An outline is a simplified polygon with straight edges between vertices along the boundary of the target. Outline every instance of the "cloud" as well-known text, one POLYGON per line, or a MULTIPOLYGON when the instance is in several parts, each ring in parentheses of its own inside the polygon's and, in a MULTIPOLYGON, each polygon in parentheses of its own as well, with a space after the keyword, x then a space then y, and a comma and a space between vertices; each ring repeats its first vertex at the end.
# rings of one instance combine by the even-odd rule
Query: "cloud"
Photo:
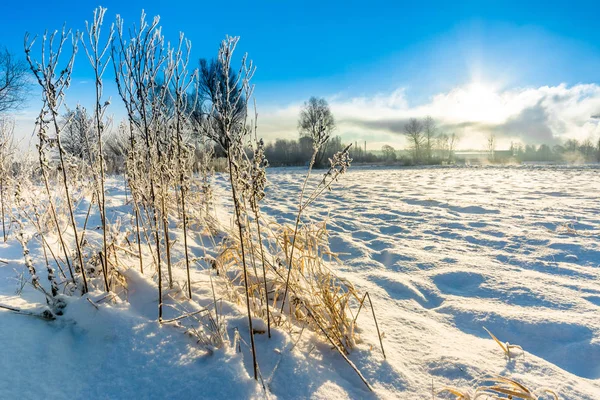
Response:
MULTIPOLYGON (((596 142, 600 136, 600 86, 596 84, 565 85, 507 89, 501 89, 488 84, 475 83, 454 88, 447 92, 437 94, 420 104, 412 104, 404 88, 368 96, 347 97, 338 94, 327 97, 337 122, 336 134, 341 136, 344 142, 367 143, 368 149, 380 149, 385 143, 399 149, 407 146, 403 133, 405 124, 411 117, 422 118, 429 115, 434 118, 440 131, 457 133, 460 137, 458 148, 483 149, 490 134, 496 134, 498 149, 509 148, 511 141, 519 141, 525 144, 555 144, 570 139, 584 140, 590 138, 596 142)), ((302 102, 291 103, 284 106, 262 106, 258 102, 258 119, 259 133, 267 142, 279 138, 294 139, 298 137, 297 121, 302 102)), ((24 146, 31 141, 34 124, 38 111, 31 109, 16 114, 16 135, 24 146)), ((120 109, 116 106, 111 112, 117 113, 120 109)))
POLYGON ((543 143, 552 143, 556 141, 557 137, 555 137, 553 131, 550 127, 550 115, 540 102, 534 106, 528 107, 522 110, 518 115, 509 117, 506 122, 490 127, 490 130, 499 136, 517 137, 526 142, 543 143))
MULTIPOLYGON (((489 85, 475 83, 455 88, 448 92, 435 95, 423 104, 411 105, 404 89, 399 89, 387 94, 349 98, 334 95, 328 99, 338 125, 337 133, 346 141, 367 140, 370 148, 377 148, 384 144, 402 147, 406 144, 403 135, 404 126, 410 117, 420 118, 430 115, 435 119, 440 130, 458 133, 461 137, 460 147, 478 148, 484 146, 488 134, 496 135, 499 146, 508 147, 511 141, 520 141, 527 144, 554 144, 571 138, 581 140, 600 137, 600 120, 593 116, 600 114, 600 86, 595 84, 563 85, 501 90, 489 85)), ((266 139, 297 136, 296 122, 301 103, 281 108, 267 108, 258 124, 266 139)))

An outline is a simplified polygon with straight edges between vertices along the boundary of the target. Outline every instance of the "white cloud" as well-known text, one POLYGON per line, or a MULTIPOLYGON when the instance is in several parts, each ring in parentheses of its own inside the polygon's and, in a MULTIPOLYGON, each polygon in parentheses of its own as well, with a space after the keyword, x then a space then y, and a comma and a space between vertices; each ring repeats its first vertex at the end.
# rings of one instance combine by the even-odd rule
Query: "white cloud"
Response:
MULTIPOLYGON (((327 98, 338 123, 337 133, 346 141, 367 140, 369 148, 377 148, 386 143, 401 148, 405 143, 402 133, 404 125, 409 118, 430 115, 435 119, 442 130, 456 132, 462 136, 460 147, 482 148, 489 133, 497 135, 499 146, 508 147, 510 141, 539 144, 560 142, 571 138, 582 140, 589 138, 597 139, 600 135, 600 120, 591 117, 600 113, 600 86, 593 84, 581 84, 569 87, 564 84, 552 87, 524 88, 501 90, 491 85, 475 83, 459 87, 448 92, 435 95, 425 104, 411 106, 402 88, 387 94, 349 98, 334 96, 327 98)), ((265 139, 270 140, 280 137, 297 138, 296 123, 301 104, 297 103, 281 108, 266 108, 259 120, 259 127, 265 139)))
MULTIPOLYGON (((590 138, 596 141, 600 135, 600 120, 591 116, 600 114, 600 86, 596 84, 545 86, 537 88, 520 88, 503 90, 488 84, 475 83, 457 87, 447 92, 434 95, 425 104, 411 105, 403 87, 388 93, 380 93, 370 96, 349 97, 334 95, 327 97, 337 122, 338 127, 336 132, 345 142, 366 141, 369 149, 379 149, 385 143, 402 149, 406 144, 403 133, 404 125, 409 118, 415 117, 420 118, 430 115, 436 120, 441 130, 461 135, 460 148, 484 149, 488 134, 493 133, 497 136, 498 148, 508 148, 512 140, 530 144, 554 144, 571 138, 582 140, 590 138)), ((297 119, 302 103, 298 102, 281 107, 258 107, 259 117, 259 134, 268 141, 278 138, 298 138, 297 119)), ((16 135, 24 149, 30 144, 36 115, 36 110, 25 110, 16 115, 16 135)))

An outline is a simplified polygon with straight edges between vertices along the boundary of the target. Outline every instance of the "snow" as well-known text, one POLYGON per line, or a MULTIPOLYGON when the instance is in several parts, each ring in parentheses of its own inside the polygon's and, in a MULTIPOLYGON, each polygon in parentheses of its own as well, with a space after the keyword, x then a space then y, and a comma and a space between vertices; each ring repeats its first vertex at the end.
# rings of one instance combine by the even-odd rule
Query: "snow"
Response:
MULTIPOLYGON (((375 389, 372 395, 343 359, 313 333, 299 326, 295 335, 276 329, 269 340, 264 333, 255 335, 259 364, 266 391, 253 380, 247 325, 244 306, 220 300, 230 344, 239 330, 241 354, 232 346, 209 352, 175 324, 157 324, 157 290, 149 270, 139 274, 135 258, 126 274, 129 290, 126 300, 105 301, 100 290, 82 298, 68 298, 65 314, 52 322, 0 309, 0 341, 2 345, 0 398, 282 398, 428 398, 446 386, 472 390, 486 377, 500 375, 515 379, 533 389, 552 388, 564 399, 600 399, 600 206, 597 193, 600 169, 581 167, 483 167, 479 168, 351 168, 327 194, 311 206, 306 218, 327 221, 332 251, 340 253, 343 264, 331 264, 335 272, 372 297, 388 359, 383 358, 370 312, 362 312, 358 320, 361 341, 349 357, 375 389), (482 327, 486 328, 502 342, 522 346, 523 354, 514 348, 510 360, 482 327)), ((29 285, 17 296, 18 274, 29 279, 19 244, 13 240, 0 246, 0 276, 0 303, 23 309, 43 307, 44 298, 29 285)), ((299 168, 269 169, 269 187, 261 210, 278 221, 292 223, 304 171, 299 168)), ((165 319, 211 306, 210 271, 198 262, 192 273, 194 301, 185 300, 177 287, 167 292, 165 319)), ((106 184, 110 220, 128 224, 122 178, 114 178, 106 184)), ((231 223, 225 176, 216 177, 218 204, 217 214, 224 225, 231 223)), ((192 235, 190 247, 195 257, 216 255, 205 232, 192 235)), ((45 281, 41 248, 33 241, 29 243, 41 282, 45 281)), ((99 241, 97 215, 92 215, 86 237, 99 241)), ((81 225, 88 207, 84 201, 79 207, 81 225)), ((175 266, 176 276, 184 277, 185 271, 181 263, 175 266)), ((181 257, 181 249, 175 250, 175 258, 181 257)), ((182 233, 174 228, 176 239, 182 233)))

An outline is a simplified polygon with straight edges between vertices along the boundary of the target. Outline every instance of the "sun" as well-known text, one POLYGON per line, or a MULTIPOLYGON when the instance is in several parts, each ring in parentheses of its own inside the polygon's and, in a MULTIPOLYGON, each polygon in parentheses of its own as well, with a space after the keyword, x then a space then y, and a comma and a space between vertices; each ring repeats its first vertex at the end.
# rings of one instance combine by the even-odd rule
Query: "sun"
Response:
POLYGON ((466 120, 487 123, 502 123, 506 118, 504 110, 504 102, 500 93, 496 85, 489 83, 478 81, 474 81, 459 90, 457 94, 457 100, 462 116, 466 120))
POLYGON ((451 92, 437 96, 435 100, 439 106, 443 108, 444 114, 449 115, 451 119, 457 122, 476 122, 484 124, 498 124, 504 122, 507 117, 506 101, 498 86, 491 83, 480 81, 473 81, 469 83, 455 88, 451 92))

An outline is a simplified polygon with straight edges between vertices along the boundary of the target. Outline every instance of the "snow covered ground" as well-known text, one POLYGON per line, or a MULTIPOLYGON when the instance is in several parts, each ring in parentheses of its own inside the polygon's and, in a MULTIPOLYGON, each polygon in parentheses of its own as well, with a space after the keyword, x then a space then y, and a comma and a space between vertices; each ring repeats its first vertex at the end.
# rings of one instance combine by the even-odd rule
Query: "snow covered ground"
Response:
MULTIPOLYGON (((598 194, 600 169, 581 167, 485 167, 481 168, 418 168, 412 169, 352 168, 328 194, 314 204, 307 216, 328 221, 332 250, 339 253, 344 265, 332 265, 338 274, 371 294, 384 339, 387 360, 383 358, 372 319, 367 312, 358 317, 362 341, 350 357, 376 391, 372 395, 345 362, 325 343, 314 340, 305 332, 300 341, 279 330, 271 340, 257 334, 258 361, 270 398, 429 398, 444 387, 475 388, 484 377, 500 375, 515 379, 534 389, 550 387, 566 399, 599 399, 600 393, 600 204, 598 194), (508 359, 482 327, 486 326, 501 341, 521 345, 524 351, 508 359)), ((129 302, 102 302, 97 309, 84 299, 71 299, 63 317, 51 322, 0 310, 1 374, 6 383, 0 386, 0 398, 260 398, 265 396, 261 386, 254 383, 248 349, 243 343, 241 355, 231 348, 208 354, 174 326, 159 326, 156 320, 156 290, 149 271, 143 277, 134 268, 126 274, 130 289, 129 302)), ((26 309, 44 302, 37 292, 26 286, 20 295, 15 295, 19 273, 27 277, 19 244, 14 241, 0 247, 0 277, 0 303, 26 309)), ((300 169, 270 169, 268 194, 262 211, 281 222, 293 223, 298 191, 304 171, 300 169)), ((193 272, 195 302, 182 302, 188 311, 207 305, 212 297, 207 270, 199 268, 193 272)), ((226 302, 223 309, 230 338, 236 327, 245 341, 249 340, 243 308, 226 302)), ((114 219, 124 211, 122 181, 114 180, 108 190, 114 219)), ((216 178, 222 211, 229 211, 223 175, 216 178)), ((201 255, 207 238, 197 234, 191 243, 194 254, 201 255)), ((41 264, 40 250, 34 247, 31 254, 41 264)), ((165 318, 180 314, 173 306, 165 318)), ((92 300, 99 301, 103 293, 92 293, 92 300)))

